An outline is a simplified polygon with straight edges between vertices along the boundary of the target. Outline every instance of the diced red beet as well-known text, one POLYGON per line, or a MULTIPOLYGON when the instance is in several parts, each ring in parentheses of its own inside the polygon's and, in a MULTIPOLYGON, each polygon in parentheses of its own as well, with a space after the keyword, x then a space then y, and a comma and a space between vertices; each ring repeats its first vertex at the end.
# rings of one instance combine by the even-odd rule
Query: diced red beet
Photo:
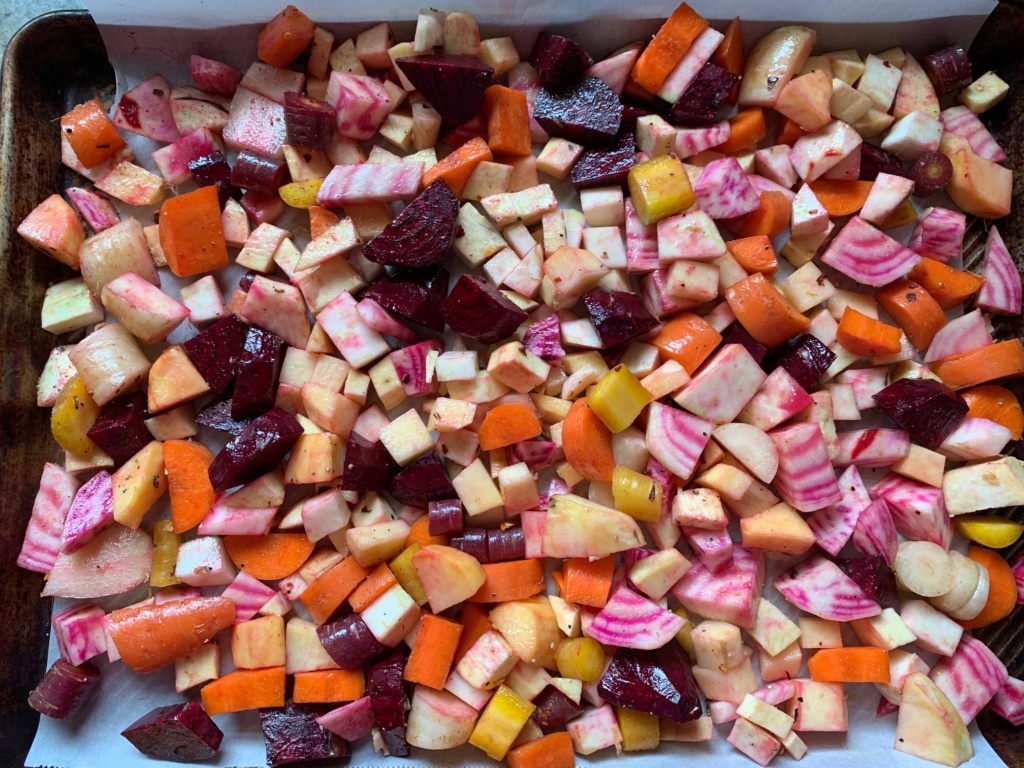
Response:
POLYGON ((440 261, 448 251, 454 236, 459 208, 459 202, 444 179, 439 179, 422 192, 390 223, 364 246, 363 255, 371 261, 384 264, 418 268, 428 267, 440 261))
POLYGON ((532 472, 551 465, 557 445, 551 441, 537 439, 519 442, 508 446, 507 453, 510 464, 525 463, 532 472))
POLYGON ((623 109, 618 97, 603 81, 592 77, 584 77, 568 86, 553 90, 546 87, 539 92, 534 108, 534 118, 550 135, 565 138, 585 146, 606 145, 614 142, 619 132, 623 109))
POLYGON ((440 308, 441 317, 455 332, 487 344, 496 343, 510 337, 527 318, 527 314, 503 295, 485 277, 464 273, 440 308))
POLYGON ((464 528, 464 521, 462 504, 460 500, 456 498, 428 502, 428 528, 430 536, 440 536, 463 533, 464 528))
POLYGON ((561 345, 560 328, 560 322, 558 314, 553 314, 540 321, 531 323, 524 334, 523 343, 525 348, 547 362, 555 364, 562 360, 566 354, 561 345))
POLYGON ((459 498, 446 472, 442 458, 435 451, 429 451, 411 463, 392 478, 387 489, 395 499, 401 503, 421 509, 427 508, 430 502, 459 498))
POLYGON ((732 89, 740 80, 739 76, 729 72, 722 67, 712 62, 708 62, 703 66, 694 79, 667 113, 667 117, 671 122, 686 125, 702 125, 715 122, 717 115, 732 89))
POLYGON ((914 188, 913 193, 915 197, 928 197, 944 189, 952 178, 953 168, 950 159, 945 155, 939 152, 927 152, 919 157, 911 169, 910 177, 914 182, 914 188))
POLYGON ((476 57, 465 55, 434 55, 395 59, 395 65, 440 115, 444 123, 453 128, 472 119, 481 107, 486 89, 491 85, 494 69, 476 57))
POLYGON ((407 319, 439 332, 444 329, 444 321, 439 311, 448 295, 449 272, 441 267, 433 269, 404 272, 397 276, 378 281, 362 294, 364 298, 370 298, 387 309, 407 319))
POLYGON ((768 353, 768 347, 755 340, 743 326, 738 323, 734 323, 729 326, 724 335, 722 346, 730 344, 740 344, 746 349, 759 365, 763 364, 764 359, 768 353))
POLYGON ((616 345, 639 338, 657 326, 658 322, 648 311, 640 297, 636 294, 602 288, 598 287, 590 290, 581 298, 595 326, 605 348, 610 348, 616 345))
POLYGON ((116 465, 121 465, 149 443, 153 439, 145 423, 146 397, 144 393, 138 392, 116 398, 103 406, 97 419, 87 433, 88 437, 113 459, 116 465))
POLYGON ((268 195, 276 195, 278 189, 283 183, 287 167, 283 159, 269 157, 249 150, 244 150, 238 154, 231 170, 231 183, 236 186, 247 190, 261 192, 268 195))
POLYGON ((367 670, 366 687, 373 707, 375 724, 380 731, 390 756, 408 757, 411 751, 405 737, 408 703, 403 682, 404 662, 404 646, 400 646, 369 666, 367 670))
POLYGON ((381 441, 371 443, 356 432, 351 432, 347 440, 341 485, 341 490, 354 491, 362 493, 383 491, 398 471, 398 466, 381 441))
POLYGON ((899 711, 899 706, 887 700, 884 695, 880 695, 876 710, 876 719, 888 716, 899 711))
POLYGON ((231 315, 209 327, 182 344, 185 353, 209 386, 212 394, 220 394, 228 387, 234 378, 246 342, 247 326, 235 316, 231 315))
POLYGON ((888 416, 911 435, 912 439, 930 450, 935 450, 966 416, 969 408, 964 398, 941 382, 931 379, 915 379, 905 378, 897 381, 875 394, 873 398, 888 416))
POLYGON ((284 108, 287 144, 306 148, 328 150, 334 136, 336 112, 334 108, 326 102, 307 95, 294 92, 286 92, 284 96, 284 108))
POLYGON ((192 178, 198 186, 217 186, 219 201, 222 208, 231 194, 233 187, 231 183, 231 169, 224 154, 219 149, 188 162, 188 168, 192 178))
POLYGON ((275 334, 253 325, 249 327, 242 354, 239 360, 233 392, 231 416, 235 420, 255 417, 273 407, 276 396, 279 374, 284 352, 284 342, 275 334))
POLYGON ((835 562, 845 574, 851 578, 866 594, 883 608, 900 609, 895 574, 881 554, 837 558, 835 562))
POLYGON ((465 528, 460 536, 452 536, 449 540, 449 546, 470 555, 483 564, 489 563, 488 546, 488 530, 481 528, 465 528))
POLYGON ((861 163, 859 176, 860 180, 874 181, 880 173, 884 173, 899 176, 907 176, 903 163, 898 156, 879 147, 865 142, 861 146, 861 163))
POLYGON ((301 426, 292 415, 280 408, 274 408, 255 419, 238 433, 216 456, 209 469, 209 477, 215 493, 243 484, 272 470, 281 462, 303 431, 301 426))
POLYGON ((636 154, 635 135, 635 114, 632 126, 626 126, 626 111, 624 111, 623 126, 614 144, 606 147, 595 147, 587 149, 574 164, 570 174, 570 180, 577 190, 603 186, 621 185, 626 183, 629 172, 635 163, 636 154))
POLYGON ((925 56, 921 61, 922 66, 935 88, 936 94, 940 97, 948 93, 962 89, 971 84, 973 78, 970 61, 965 51, 961 46, 955 44, 925 56))
POLYGON ((524 533, 522 527, 517 526, 509 528, 487 531, 487 548, 488 558, 491 563, 525 559, 526 554, 524 533))
POLYGON ((220 431, 235 435, 241 432, 251 421, 250 419, 235 420, 231 417, 232 397, 221 397, 209 404, 200 411, 196 419, 198 424, 220 431))
POLYGON ((566 723, 582 714, 584 710, 582 706, 575 702, 554 686, 548 685, 537 696, 532 702, 536 708, 531 717, 536 724, 545 734, 563 730, 566 723))
POLYGON ((239 289, 245 292, 249 291, 258 273, 252 270, 247 270, 239 280, 238 285, 239 289))
POLYGON ((86 662, 78 666, 72 665, 62 659, 57 659, 44 676, 36 688, 29 693, 28 703, 31 708, 42 714, 55 719, 66 719, 73 716, 94 692, 100 680, 100 672, 93 664, 86 662))
POLYGON ((628 132, 635 133, 638 119, 655 113, 647 107, 627 102, 623 102, 623 110, 622 121, 620 125, 620 137, 623 132, 628 132))
POLYGON ((258 710, 266 747, 267 763, 272 768, 276 766, 315 762, 346 757, 349 753, 348 744, 341 737, 323 728, 316 719, 326 713, 326 707, 320 705, 298 704, 290 701, 282 708, 265 708, 258 710))
POLYGON ((822 376, 828 369, 836 358, 836 354, 814 336, 809 334, 801 334, 791 339, 769 353, 762 364, 765 371, 770 372, 780 367, 784 368, 804 389, 809 391, 815 387, 822 376))
POLYGON ((187 702, 156 708, 120 732, 136 749, 149 758, 186 763, 207 760, 217 753, 223 737, 223 733, 198 702, 187 702))
POLYGON ((703 714, 698 691, 689 660, 678 643, 671 641, 661 648, 653 651, 630 649, 619 649, 599 682, 598 692, 604 700, 613 704, 649 713, 680 723, 696 720, 703 714))
POLYGON ((577 43, 563 36, 540 30, 529 58, 530 63, 546 84, 563 84, 575 79, 594 63, 592 57, 577 43))
POLYGON ((890 567, 895 560, 898 544, 897 534, 893 518, 886 500, 881 498, 874 501, 860 512, 852 538, 853 545, 861 552, 868 555, 880 555, 890 567))
POLYGON ((387 649, 378 642, 366 624, 358 614, 352 613, 347 616, 325 624, 317 628, 317 636, 328 655, 343 669, 353 670, 360 669, 387 649))

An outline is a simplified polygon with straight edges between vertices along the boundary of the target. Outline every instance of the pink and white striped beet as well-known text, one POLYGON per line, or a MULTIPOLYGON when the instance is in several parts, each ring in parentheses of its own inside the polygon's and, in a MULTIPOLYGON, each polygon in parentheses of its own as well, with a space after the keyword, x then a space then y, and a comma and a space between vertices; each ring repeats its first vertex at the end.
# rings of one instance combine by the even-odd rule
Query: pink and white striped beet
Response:
POLYGON ((661 647, 672 640, 686 622, 681 617, 663 608, 623 586, 613 593, 606 604, 596 615, 588 630, 590 636, 605 645, 646 650, 653 650, 661 647))
POLYGON ((821 262, 828 265, 859 283, 875 287, 881 287, 905 275, 920 261, 921 257, 892 238, 866 222, 858 216, 853 216, 835 237, 820 258, 821 262))
POLYGON ((60 552, 62 535, 64 523, 80 485, 78 480, 56 464, 45 463, 21 550, 17 560, 17 566, 44 574, 52 569, 60 552))
POLYGON ((788 601, 801 610, 824 619, 835 621, 848 621, 872 617, 881 613, 881 607, 864 593, 862 589, 833 562, 820 554, 816 554, 783 572, 773 580, 773 586, 788 601))
POLYGON ((983 642, 969 635, 964 634, 953 656, 941 658, 932 670, 929 676, 948 698, 960 714, 965 724, 970 724, 974 719, 1008 681, 1009 676, 1005 666, 983 642))
POLYGON ((834 557, 838 554, 854 534, 862 511, 872 503, 871 499, 865 487, 859 471, 855 465, 851 465, 837 478, 842 499, 837 503, 816 511, 807 517, 806 521, 814 534, 816 541, 821 548, 834 557))
POLYGON ((821 430, 816 423, 799 423, 791 426, 774 430, 768 434, 775 445, 779 455, 779 467, 774 480, 774 488, 784 500, 800 512, 809 513, 839 502, 842 497, 821 430))
POLYGON ((649 453, 656 459, 671 473, 680 478, 689 478, 693 472, 702 452, 707 444, 715 424, 710 421, 655 401, 650 405, 646 435, 646 442, 649 453))
POLYGON ((977 295, 976 304, 983 310, 997 314, 1012 316, 1020 315, 1022 310, 1022 281, 1020 273, 996 226, 992 225, 986 243, 982 274, 985 281, 977 295))

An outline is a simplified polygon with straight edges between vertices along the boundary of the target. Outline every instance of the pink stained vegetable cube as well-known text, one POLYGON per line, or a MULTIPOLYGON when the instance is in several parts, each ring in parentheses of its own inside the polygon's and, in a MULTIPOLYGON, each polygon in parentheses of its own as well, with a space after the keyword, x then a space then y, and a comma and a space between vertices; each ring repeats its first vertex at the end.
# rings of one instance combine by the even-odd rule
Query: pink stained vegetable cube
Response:
POLYGON ((915 482, 890 472, 870 489, 871 495, 886 502, 897 530, 909 539, 932 542, 948 550, 952 542, 953 526, 940 489, 915 482))
POLYGON ((153 152, 152 159, 160 173, 169 184, 180 185, 192 179, 189 167, 190 162, 221 148, 219 140, 206 128, 201 128, 184 136, 177 141, 153 152))
POLYGON ((845 732, 848 728, 848 715, 845 692, 842 684, 834 683, 824 683, 803 679, 792 680, 796 687, 793 698, 791 698, 785 711, 794 719, 793 730, 801 732, 845 732))
POLYGON ((858 216, 853 216, 827 247, 820 260, 855 281, 873 287, 883 286, 903 276, 921 260, 920 255, 905 247, 858 216))
POLYGON ((738 218, 761 208, 761 201, 736 158, 726 157, 712 162, 707 165, 693 189, 697 206, 713 219, 727 219, 738 218))
POLYGON ((621 744, 622 736, 612 706, 606 704, 596 709, 588 711, 581 716, 568 723, 566 728, 572 740, 574 750, 581 755, 589 755, 602 749, 621 744))
POLYGON ((663 219, 656 224, 659 263, 663 266, 679 259, 685 259, 695 261, 711 261, 725 255, 727 249, 710 212, 697 210, 663 219))
POLYGON ((994 226, 990 229, 985 248, 985 256, 982 269, 982 276, 985 280, 978 294, 976 303, 979 308, 995 314, 1014 316, 1022 314, 1022 282, 1020 273, 1009 252, 997 228, 994 226))
POLYGON ((659 268, 658 238, 656 225, 646 225, 640 219, 630 199, 624 201, 625 213, 625 222, 627 269, 629 273, 644 273, 653 271, 659 268))
POLYGON ((936 207, 924 212, 918 221, 908 244, 909 248, 920 255, 945 263, 960 256, 966 229, 966 217, 962 212, 936 207))
POLYGON ((192 54, 190 61, 190 73, 193 81, 202 91, 229 96, 233 95, 241 79, 241 74, 231 66, 219 61, 192 54))
POLYGON ((779 467, 774 480, 775 488, 785 501, 802 513, 813 512, 843 499, 830 461, 822 432, 816 423, 801 423, 768 432, 779 453, 779 467))
POLYGON ((588 630, 589 636, 606 645, 647 650, 653 650, 661 647, 672 640, 685 624, 685 620, 623 586, 616 590, 595 617, 588 630))
POLYGON ((56 464, 46 463, 43 468, 39 488, 34 502, 21 551, 17 560, 17 565, 28 570, 43 573, 50 571, 57 559, 59 553, 63 526, 79 487, 79 481, 56 464))
POLYGON ((374 723, 374 716, 372 703, 370 697, 366 696, 336 708, 317 718, 317 722, 321 727, 347 740, 352 741, 362 738, 370 733, 374 723))
POLYGON ((230 598, 235 604, 236 613, 235 624, 252 619, 270 601, 279 595, 278 591, 266 585, 254 577, 241 570, 234 580, 224 591, 221 596, 230 598))
POLYGON ((786 369, 780 366, 773 371, 762 383, 758 391, 741 410, 737 415, 737 421, 749 424, 763 430, 769 430, 786 421, 813 404, 813 400, 803 387, 790 375, 786 369))
POLYGON ((305 348, 311 329, 304 300, 298 288, 263 276, 258 274, 254 279, 239 312, 243 320, 256 325, 278 336, 291 346, 301 349, 305 348))
POLYGON ((781 144, 766 148, 755 150, 755 169, 758 174, 784 187, 791 188, 797 183, 798 179, 791 162, 791 146, 781 144))
POLYGON ((94 657, 107 651, 106 624, 106 615, 100 606, 84 604, 76 604, 52 615, 51 621, 61 658, 73 665, 77 666, 94 657))
POLYGON ((794 168, 800 177, 806 181, 812 181, 819 178, 857 150, 864 140, 850 125, 838 120, 834 120, 823 128, 804 135, 797 139, 792 148, 791 158, 794 168))
POLYGON ((720 620, 748 628, 753 628, 765 576, 764 562, 761 556, 734 545, 732 565, 716 574, 701 563, 696 563, 684 577, 670 591, 686 608, 708 619, 720 620))
POLYGON ((702 564, 714 574, 718 574, 730 567, 733 561, 734 544, 727 530, 713 531, 690 527, 682 527, 681 532, 690 548, 702 564))
POLYGON ((118 223, 120 218, 112 203, 105 197, 90 190, 77 187, 69 187, 66 191, 68 197, 80 215, 94 232, 101 232, 118 223))
POLYGON ((265 97, 243 88, 238 88, 232 100, 228 122, 222 133, 225 144, 230 148, 238 150, 249 150, 273 157, 280 157, 283 153, 283 147, 286 137, 285 115, 283 106, 265 97))
POLYGON ((782 752, 782 744, 780 740, 760 727, 743 718, 738 718, 735 723, 727 739, 734 747, 761 766, 767 766, 778 753, 782 752))
POLYGON ((673 399, 681 406, 691 413, 719 424, 731 423, 761 388, 768 377, 748 351, 741 344, 727 344, 720 349, 673 399), (721 386, 724 381, 730 382, 728 387, 721 386))
POLYGON ((953 656, 941 658, 928 676, 943 691, 960 714, 965 724, 970 724, 1008 681, 1009 676, 1004 665, 982 641, 964 634, 953 656))
POLYGON ((412 199, 418 193, 423 170, 423 163, 402 161, 397 163, 336 166, 325 180, 317 196, 317 203, 325 207, 336 207, 349 205, 412 199))
POLYGON ((331 73, 325 100, 336 109, 336 126, 339 134, 343 137, 356 140, 370 140, 393 108, 393 100, 380 81, 372 77, 336 71, 331 73))
POLYGON ((686 159, 722 144, 730 139, 731 125, 726 119, 708 126, 691 128, 681 128, 677 130, 674 148, 675 154, 681 159, 686 159))
POLYGON ((838 433, 840 452, 833 462, 834 467, 840 468, 854 465, 869 468, 882 468, 887 467, 905 457, 910 451, 910 436, 905 430, 872 428, 838 433))
POLYGON ((113 117, 113 123, 118 127, 161 142, 175 142, 181 139, 170 106, 171 87, 162 75, 154 75, 135 86, 122 95, 113 117))
POLYGON ((61 552, 72 553, 82 548, 102 530, 114 522, 114 501, 111 475, 105 471, 100 471, 79 489, 64 522, 61 544, 61 552))
POLYGON ((859 471, 856 466, 849 466, 837 480, 843 498, 837 503, 816 511, 807 518, 807 522, 812 531, 819 546, 833 556, 837 555, 854 534, 862 511, 873 502, 864 485, 859 471))
POLYGON ((1024 725, 1024 681, 1014 678, 1009 678, 996 694, 988 705, 991 710, 1016 726, 1024 725))
POLYGON ((773 586, 791 603, 802 610, 824 619, 836 621, 846 621, 878 615, 881 611, 880 606, 866 595, 862 589, 833 562, 819 554, 815 554, 793 567, 783 572, 773 580, 773 586))

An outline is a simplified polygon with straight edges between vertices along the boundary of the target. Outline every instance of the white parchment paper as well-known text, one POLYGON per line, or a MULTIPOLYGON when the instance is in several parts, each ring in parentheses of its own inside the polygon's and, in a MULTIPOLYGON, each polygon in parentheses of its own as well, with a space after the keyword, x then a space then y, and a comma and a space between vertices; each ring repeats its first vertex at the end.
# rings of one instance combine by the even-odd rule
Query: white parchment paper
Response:
MULTIPOLYGON (((110 0, 93 0, 89 4, 104 37, 120 91, 156 72, 166 75, 172 84, 187 84, 189 53, 219 58, 243 70, 255 57, 257 31, 285 4, 282 0, 248 0, 244 3, 186 0, 156 4, 110 0)), ((818 51, 855 47, 866 53, 901 44, 918 55, 956 41, 966 48, 995 4, 992 0, 857 0, 813 0, 799 4, 788 0, 718 0, 693 4, 720 27, 737 14, 744 19, 744 36, 748 46, 766 29, 784 22, 810 23, 818 31, 818 51)), ((70 768, 179 765, 145 759, 118 733, 153 708, 184 700, 174 692, 173 667, 142 678, 122 664, 94 658, 103 675, 100 691, 84 714, 70 724, 43 717, 25 765, 70 768)), ((676 0, 466 0, 445 9, 475 11, 485 36, 512 35, 525 57, 539 27, 572 35, 597 58, 629 42, 651 35, 676 5, 676 0)), ((800 734, 811 749, 802 764, 810 768, 861 768, 872 763, 901 768, 921 768, 925 763, 892 750, 896 716, 875 720, 878 692, 870 685, 847 685, 850 731, 845 734, 800 734)), ((399 40, 409 39, 421 0, 381 0, 359 3, 348 0, 305 0, 299 4, 305 13, 336 33, 339 43, 373 22, 390 20, 399 40)), ((663 743, 657 752, 617 757, 612 749, 578 760, 581 765, 600 765, 624 759, 652 768, 671 768, 680 760, 713 760, 722 768, 748 768, 753 764, 725 742, 730 724, 718 728, 714 742, 698 744, 663 743)), ((216 717, 225 737, 217 758, 207 764, 221 766, 265 766, 264 743, 255 711, 216 717)), ((416 748, 413 759, 386 758, 374 753, 367 738, 355 746, 349 765, 366 768, 495 765, 473 747, 432 754, 416 748)), ((1004 765, 973 724, 971 728, 976 753, 970 768, 995 768, 1004 765)), ((144 597, 144 587, 106 607, 124 606, 144 597)), ((785 609, 792 609, 767 585, 764 595, 785 609)), ((48 654, 51 664, 59 655, 52 637, 48 654)), ((145 140, 132 142, 142 159, 145 140)), ((230 652, 225 651, 223 665, 229 664, 230 652)), ((776 765, 792 760, 783 754, 776 765)))

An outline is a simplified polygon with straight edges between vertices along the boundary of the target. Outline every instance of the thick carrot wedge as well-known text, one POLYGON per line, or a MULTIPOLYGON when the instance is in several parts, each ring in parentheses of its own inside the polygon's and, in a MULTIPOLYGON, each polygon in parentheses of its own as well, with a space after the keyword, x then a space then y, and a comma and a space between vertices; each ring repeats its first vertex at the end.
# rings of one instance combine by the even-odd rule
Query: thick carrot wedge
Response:
POLYGON ((459 642, 464 627, 456 621, 425 613, 421 621, 420 628, 404 671, 404 679, 412 683, 425 685, 436 690, 443 689, 459 646, 459 642))
POLYGON ((631 78, 639 85, 651 93, 656 93, 672 71, 678 64, 696 39, 708 27, 708 21, 695 12, 688 4, 682 3, 673 13, 660 29, 634 65, 631 78))
POLYGON ((930 258, 923 258, 909 273, 910 278, 924 287, 944 310, 953 308, 978 291, 984 283, 984 279, 972 273, 954 268, 930 258))
POLYGON ((755 273, 729 287, 726 291, 726 300, 740 323, 757 341, 770 347, 776 347, 806 329, 810 323, 809 319, 800 313, 759 273, 755 273))
POLYGON ((351 670, 333 669, 295 673, 294 679, 293 700, 297 703, 336 703, 353 701, 362 697, 365 691, 365 677, 362 669, 351 670))
POLYGON ((563 595, 564 599, 571 603, 599 608, 603 608, 607 602, 614 574, 616 557, 611 555, 592 561, 587 558, 571 558, 565 562, 563 570, 563 580, 564 584, 563 595))
POLYGON ((689 312, 682 312, 663 324, 661 329, 647 342, 658 348, 663 358, 673 360, 683 366, 691 375, 723 340, 721 336, 704 318, 689 312))
POLYGON ((353 611, 360 613, 364 610, 379 597, 398 582, 394 574, 386 563, 381 563, 373 569, 356 589, 352 593, 349 598, 349 603, 353 611))
POLYGON ((313 40, 315 25, 313 21, 293 5, 289 5, 268 22, 258 35, 257 44, 257 53, 260 59, 274 67, 287 67, 301 55, 313 40))
POLYGON ((541 593, 545 588, 544 567, 539 559, 486 564, 482 566, 486 579, 483 585, 469 600, 480 603, 497 603, 525 599, 541 593))
POLYGON ((486 141, 480 137, 475 137, 464 144, 425 172, 422 179, 422 185, 425 189, 439 179, 444 179, 455 195, 460 198, 466 183, 480 162, 493 160, 493 155, 486 141))
POLYGON ((923 286, 909 280, 900 280, 880 290, 876 295, 878 302, 903 330, 911 344, 918 350, 922 351, 927 349, 935 335, 946 323, 946 317, 941 307, 923 286))
POLYGON ((532 141, 530 130, 528 101, 525 93, 500 85, 492 85, 485 93, 484 107, 487 120, 487 142, 490 149, 495 155, 524 156, 532 154, 532 141))
POLYGON ((787 197, 782 192, 774 191, 768 191, 759 195, 761 202, 761 208, 754 211, 745 217, 739 233, 740 238, 750 238, 760 236, 773 238, 780 234, 789 224, 791 213, 791 205, 787 197))
POLYGON ((1012 339, 976 349, 969 352, 949 357, 932 363, 932 371, 942 379, 950 388, 960 389, 1001 379, 1024 377, 1024 343, 1019 339, 1012 339))
POLYGON ((310 217, 310 238, 315 239, 329 229, 340 222, 340 217, 331 210, 318 206, 313 205, 307 209, 310 217))
POLYGON ((574 401, 563 423, 562 433, 563 447, 566 458, 573 469, 585 478, 592 481, 610 481, 614 472, 615 462, 610 431, 588 405, 586 397, 574 401))
POLYGON ((862 357, 876 357, 894 354, 900 350, 900 330, 859 312, 851 306, 846 306, 837 331, 836 339, 847 351, 862 357))
POLYGON ((1024 412, 1019 401, 1012 391, 998 385, 984 385, 960 392, 969 406, 968 417, 988 419, 1011 429, 1013 441, 1021 439, 1024 428, 1024 412))
POLYGON ((211 509, 216 496, 209 479, 208 470, 214 459, 214 454, 203 444, 188 440, 170 440, 163 443, 163 454, 174 529, 174 533, 182 533, 197 526, 211 509))
POLYGON ((767 134, 767 129, 764 112, 761 107, 749 107, 739 112, 729 119, 730 127, 729 140, 715 147, 715 151, 728 154, 752 147, 762 140, 767 134))
POLYGON ((283 578, 293 573, 307 560, 315 545, 305 534, 270 533, 263 536, 225 536, 223 540, 228 553, 235 565, 258 579, 267 580, 275 580, 283 578))
POLYGON ((159 217, 159 241, 168 265, 175 276, 186 277, 226 267, 229 263, 217 190, 213 185, 184 194, 169 198, 161 206, 159 217))
POLYGON ((351 555, 332 567, 311 583, 307 589, 299 596, 313 620, 318 624, 324 624, 365 578, 368 574, 351 555))
POLYGON ((858 180, 828 179, 821 179, 809 183, 810 188, 831 217, 838 217, 852 215, 861 209, 866 201, 872 187, 873 182, 858 180))
POLYGON ((890 683, 890 670, 888 653, 881 648, 861 646, 819 650, 808 659, 808 667, 812 680, 819 682, 846 683, 890 683))
POLYGON ((776 137, 775 143, 791 146, 803 135, 806 133, 796 122, 785 117, 781 117, 776 137))
POLYGON ((98 98, 77 106, 61 118, 61 129, 76 156, 86 167, 91 168, 108 159, 121 150, 126 145, 98 98))
POLYGON ((235 670, 208 684, 201 691, 202 704, 208 715, 215 716, 220 714, 271 707, 283 707, 285 703, 286 673, 284 666, 249 670, 235 670))
MULTIPOLYGON (((735 17, 726 28, 723 40, 712 56, 711 62, 736 75, 743 76, 745 58, 740 17, 735 17)), ((739 85, 738 82, 730 91, 728 98, 729 103, 735 104, 738 95, 739 85)))
POLYGON ((556 732, 528 742, 509 751, 505 757, 509 768, 575 768, 575 756, 571 738, 568 732, 556 732))
POLYGON ((727 248, 732 255, 748 273, 753 272, 759 272, 767 275, 774 274, 778 269, 777 257, 770 239, 766 234, 732 240, 727 243, 727 248))
POLYGON ((460 611, 458 619, 463 624, 463 630, 455 654, 455 662, 459 661, 481 636, 493 629, 487 608, 471 602, 464 604, 460 611))
POLYGON ((429 532, 429 516, 425 515, 414 522, 411 527, 407 540, 407 545, 419 544, 422 548, 432 544, 443 545, 448 545, 448 536, 431 536, 429 532))
POLYGON ((485 416, 478 432, 481 450, 492 450, 506 447, 512 444, 537 437, 541 433, 542 425, 533 407, 524 403, 505 403, 489 410, 485 416))

